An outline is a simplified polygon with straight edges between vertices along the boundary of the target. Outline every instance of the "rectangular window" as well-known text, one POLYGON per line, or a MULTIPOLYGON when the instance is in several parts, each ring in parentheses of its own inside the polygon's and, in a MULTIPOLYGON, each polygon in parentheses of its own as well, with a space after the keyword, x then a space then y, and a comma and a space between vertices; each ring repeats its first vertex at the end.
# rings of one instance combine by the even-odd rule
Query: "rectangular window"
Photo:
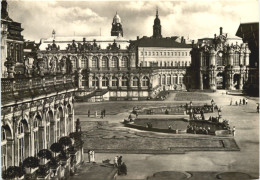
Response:
POLYGON ((178 56, 180 56, 180 52, 178 52, 178 56))
POLYGON ((182 56, 184 56, 184 52, 182 52, 182 56))
POLYGON ((149 52, 149 56, 151 56, 151 52, 149 52))
POLYGON ((171 52, 172 56, 174 55, 173 51, 172 54, 171 52))
POLYGON ((188 56, 187 53, 188 52, 185 52, 185 56, 188 56))
POLYGON ((177 52, 175 52, 175 56, 177 56, 177 52))
POLYGON ((164 56, 166 56, 166 52, 164 52, 164 56))
POLYGON ((141 56, 143 56, 143 52, 141 52, 141 56))
POLYGON ((155 52, 153 52, 153 56, 155 56, 155 52))
POLYGON ((158 56, 158 52, 156 52, 157 57, 158 56))
POLYGON ((145 56, 147 56, 147 52, 145 52, 145 56))

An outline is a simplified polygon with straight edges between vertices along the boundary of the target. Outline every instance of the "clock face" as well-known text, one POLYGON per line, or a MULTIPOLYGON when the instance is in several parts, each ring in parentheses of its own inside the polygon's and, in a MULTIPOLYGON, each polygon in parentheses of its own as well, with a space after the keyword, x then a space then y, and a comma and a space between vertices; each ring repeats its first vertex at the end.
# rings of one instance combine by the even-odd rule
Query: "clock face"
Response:
POLYGON ((218 54, 219 57, 222 57, 223 55, 222 51, 221 53, 220 51, 218 54))

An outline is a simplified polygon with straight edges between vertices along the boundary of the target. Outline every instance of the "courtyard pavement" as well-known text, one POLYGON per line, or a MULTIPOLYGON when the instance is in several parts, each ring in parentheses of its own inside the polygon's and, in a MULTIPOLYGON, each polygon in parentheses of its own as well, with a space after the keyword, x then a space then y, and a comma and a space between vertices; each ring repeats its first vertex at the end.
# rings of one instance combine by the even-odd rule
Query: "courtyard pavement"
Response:
MULTIPOLYGON (((102 160, 109 159, 113 160, 116 155, 123 155, 123 161, 127 164, 128 172, 127 176, 117 176, 117 179, 145 179, 157 172, 165 171, 194 172, 220 172, 241 172, 246 173, 254 177, 259 177, 259 114, 256 113, 256 109, 258 98, 252 98, 248 99, 248 105, 234 106, 236 105, 230 106, 230 100, 232 99, 233 103, 244 97, 241 96, 235 96, 218 93, 204 93, 213 98, 217 105, 222 107, 222 111, 223 119, 229 120, 229 124, 236 127, 236 131, 235 140, 241 151, 202 151, 190 152, 183 154, 138 154, 100 153, 96 153, 96 162, 102 162, 102 160)), ((175 94, 171 94, 165 101, 136 101, 114 102, 90 103, 75 103, 75 117, 80 119, 82 123, 82 130, 90 130, 91 128, 88 123, 92 121, 98 121, 111 124, 118 128, 121 128, 120 122, 127 117, 134 106, 147 106, 147 107, 171 104, 183 104, 188 102, 186 101, 174 101, 175 94), (100 111, 105 107, 107 116, 103 119, 94 117, 93 114, 89 119, 87 116, 87 110, 90 109, 94 112, 96 110, 100 111), (83 122, 89 122, 86 124, 83 122)), ((206 103, 210 104, 210 100, 205 101, 193 101, 193 105, 206 103)), ((208 114, 205 114, 207 119, 208 114)))

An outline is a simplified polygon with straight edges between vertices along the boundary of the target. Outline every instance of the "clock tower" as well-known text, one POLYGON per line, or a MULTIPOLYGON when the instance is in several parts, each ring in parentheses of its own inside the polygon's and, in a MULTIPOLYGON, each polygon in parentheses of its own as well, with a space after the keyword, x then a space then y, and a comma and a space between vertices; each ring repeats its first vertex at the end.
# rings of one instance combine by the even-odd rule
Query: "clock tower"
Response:
POLYGON ((162 38, 161 31, 160 19, 157 17, 159 16, 158 13, 158 8, 156 11, 156 17, 154 21, 153 30, 153 38, 162 38))
POLYGON ((121 19, 117 13, 116 11, 116 14, 113 19, 111 32, 111 36, 114 36, 121 37, 119 36, 123 37, 123 29, 121 23, 121 19))

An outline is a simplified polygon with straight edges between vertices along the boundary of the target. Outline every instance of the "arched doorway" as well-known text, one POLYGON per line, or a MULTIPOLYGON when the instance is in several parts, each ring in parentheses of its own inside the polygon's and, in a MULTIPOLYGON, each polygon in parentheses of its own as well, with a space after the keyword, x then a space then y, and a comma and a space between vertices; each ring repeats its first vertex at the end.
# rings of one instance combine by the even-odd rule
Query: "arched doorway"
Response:
POLYGON ((15 151, 16 160, 16 164, 14 164, 19 166, 22 163, 25 158, 29 157, 30 153, 29 154, 30 150, 29 144, 30 146, 29 140, 30 142, 30 136, 29 127, 27 121, 24 119, 22 119, 22 120, 18 122, 17 129, 17 143, 15 141, 15 144, 17 144, 17 148, 15 151), (18 153, 18 158, 17 155, 17 151, 18 153))
POLYGON ((234 74, 233 80, 233 84, 236 89, 239 89, 239 85, 240 75, 238 74, 234 74))
POLYGON ((203 88, 205 89, 209 89, 209 75, 207 74, 203 74, 203 88))
POLYGON ((217 75, 216 79, 217 89, 225 89, 225 76, 223 72, 219 72, 217 75))

